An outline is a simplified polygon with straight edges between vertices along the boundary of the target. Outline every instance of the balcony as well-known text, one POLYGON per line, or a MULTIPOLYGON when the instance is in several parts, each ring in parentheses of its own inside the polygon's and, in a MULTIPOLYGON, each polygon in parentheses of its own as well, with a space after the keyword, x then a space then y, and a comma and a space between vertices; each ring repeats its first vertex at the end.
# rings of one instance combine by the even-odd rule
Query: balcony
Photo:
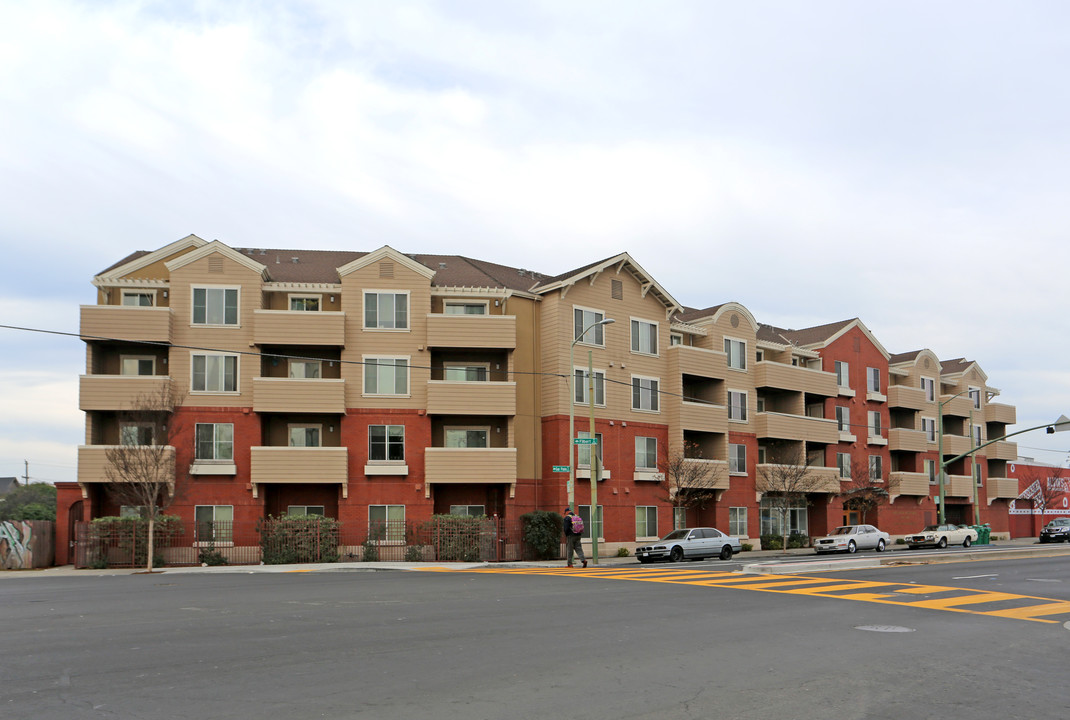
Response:
POLYGON ((889 478, 889 491, 891 495, 898 495, 924 497, 930 494, 929 476, 925 473, 903 472, 891 472, 889 478))
POLYGON ((111 305, 86 305, 80 307, 80 331, 84 340, 91 341, 99 338, 126 341, 143 341, 165 343, 170 343, 172 339, 172 309, 165 307, 146 307, 111 305))
POLYGON ((903 428, 891 428, 888 432, 888 439, 889 449, 893 451, 899 451, 922 452, 930 448, 925 431, 921 431, 903 428))
POLYGON ((251 447, 250 476, 252 484, 277 483, 302 484, 346 484, 348 477, 348 449, 344 447, 306 447, 261 446, 251 447))
POLYGON ((945 488, 947 496, 952 497, 960 497, 973 498, 974 492, 974 481, 971 476, 949 475, 946 478, 945 488))
POLYGON ((1002 423, 1008 425, 1012 425, 1016 423, 1016 408, 1010 405, 999 403, 988 403, 985 407, 985 421, 988 422, 1002 423))
POLYGON ((517 478, 517 448, 451 448, 433 447, 425 449, 425 479, 427 483, 480 484, 515 483, 517 478))
POLYGON ((343 414, 345 410, 345 381, 340 379, 269 378, 256 376, 253 380, 253 408, 255 412, 324 413, 343 414))
POLYGON ((1017 479, 1009 478, 989 477, 987 485, 987 496, 990 504, 994 499, 1016 499, 1019 495, 1019 484, 1017 479))
POLYGON ((685 401, 681 401, 679 419, 681 429, 708 432, 727 432, 728 428, 727 417, 727 408, 723 406, 685 401))
POLYGON ((478 381, 469 382, 453 381, 427 381, 427 413, 433 414, 480 415, 498 415, 511 416, 516 414, 516 382, 478 381))
MULTIPOLYGON (((93 483, 106 483, 111 482, 107 475, 107 468, 110 463, 107 458, 108 449, 123 447, 119 446, 93 445, 89 446, 83 445, 77 448, 77 480, 78 484, 93 483)), ((151 446, 154 450, 158 449, 161 454, 152 458, 153 463, 158 456, 160 463, 167 462, 173 467, 175 455, 175 448, 171 446, 151 446)))
MULTIPOLYGON (((945 395, 940 398, 945 404, 942 407, 942 414, 959 417, 969 417, 972 411, 975 411, 972 399, 965 395, 962 395, 949 400, 953 396, 949 395, 945 395)), ((980 420, 981 417, 979 411, 975 419, 980 420)))
POLYGON ((268 345, 345 346, 345 312, 323 311, 318 312, 275 310, 254 310, 254 343, 261 346, 268 345))
POLYGON ((701 489, 724 490, 729 489, 730 476, 727 461, 696 458, 684 459, 683 477, 679 480, 669 479, 670 485, 679 484, 688 487, 692 485, 701 489), (692 483, 686 482, 687 478, 697 478, 704 469, 706 474, 696 482, 692 483))
POLYGON ((446 348, 516 349, 516 317, 509 315, 462 315, 433 313, 427 315, 427 343, 429 347, 446 348))
POLYGON ((970 437, 944 434, 943 438, 942 447, 942 451, 944 455, 958 456, 969 451, 973 445, 970 437))
POLYGON ((755 386, 759 388, 766 387, 801 392, 829 397, 835 397, 838 393, 835 374, 833 373, 769 361, 758 361, 753 365, 755 386))
MULTIPOLYGON (((800 479, 798 483, 794 483, 802 491, 816 493, 839 493, 841 489, 841 480, 838 468, 819 466, 811 466, 806 470, 807 480, 800 479)), ((763 477, 776 478, 778 473, 776 464, 757 464, 758 487, 762 485, 763 477)), ((788 472, 794 476, 796 472, 793 466, 788 472)))
POLYGON ((725 353, 691 346, 676 345, 669 348, 667 356, 669 360, 671 373, 687 374, 699 377, 725 379, 727 372, 727 357, 725 353))
POLYGON ((793 415, 769 412, 755 413, 754 429, 758 438, 776 438, 802 440, 820 443, 837 443, 839 439, 838 425, 834 419, 816 418, 807 416, 793 415))
POLYGON ((915 410, 920 410, 924 408, 928 405, 925 398, 925 392, 923 389, 902 385, 893 385, 888 388, 887 402, 890 407, 897 408, 903 408, 915 410))
POLYGON ((1017 443, 1005 441, 996 441, 979 452, 986 455, 989 460, 999 460, 1016 461, 1018 456, 1017 449, 1017 443))
POLYGON ((81 375, 79 386, 79 409, 83 411, 104 410, 121 410, 134 411, 140 409, 150 409, 159 399, 164 398, 170 410, 170 398, 171 378, 167 376, 101 375, 81 375))

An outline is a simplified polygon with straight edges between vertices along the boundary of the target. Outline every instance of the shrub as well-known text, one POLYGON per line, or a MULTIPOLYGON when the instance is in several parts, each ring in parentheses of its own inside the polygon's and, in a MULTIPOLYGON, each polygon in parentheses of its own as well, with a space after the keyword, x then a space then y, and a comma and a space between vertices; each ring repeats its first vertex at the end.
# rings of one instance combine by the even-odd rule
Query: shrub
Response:
POLYGON ((379 559, 379 550, 378 545, 373 539, 367 539, 362 545, 361 562, 377 562, 379 559))
MULTIPOLYGON (((136 567, 147 566, 148 528, 148 521, 140 517, 127 517, 107 516, 92 520, 90 526, 91 531, 100 545, 103 555, 89 559, 91 567, 97 567, 101 562, 105 568, 111 563, 136 567), (109 559, 107 548, 112 548, 115 554, 109 559)), ((153 538, 154 548, 153 567, 162 567, 165 563, 164 556, 158 552, 171 546, 176 538, 183 533, 181 517, 162 515, 155 520, 153 538)))
POLYGON ((337 520, 321 516, 309 515, 303 516, 268 517, 258 523, 263 564, 318 563, 338 562, 339 558, 338 549, 339 525, 337 520))
POLYGON ((805 534, 793 532, 788 539, 788 545, 789 549, 805 548, 809 546, 810 543, 809 536, 805 534))
POLYGON ((628 548, 622 546, 618 548, 617 553, 617 557, 627 557, 631 554, 628 548))
POLYGON ((432 515, 421 527, 422 533, 434 548, 436 560, 448 562, 478 562, 484 554, 491 557, 494 553, 494 544, 496 537, 493 525, 486 516, 477 517, 447 514, 432 515))
POLYGON ((423 562, 424 558, 424 550, 423 546, 417 545, 411 545, 406 547, 405 554, 405 562, 423 562))
POLYGON ((753 550, 753 545, 750 543, 741 543, 741 549, 745 552, 753 550))
POLYGON ((524 543, 537 560, 559 559, 560 546, 563 530, 563 517, 558 513, 540 510, 527 513, 521 516, 524 543))
POLYGON ((900 545, 905 545, 906 543, 905 538, 900 537, 896 539, 895 544, 900 545))
POLYGON ((782 537, 778 535, 764 534, 760 536, 761 546, 763 550, 778 550, 782 548, 782 537))

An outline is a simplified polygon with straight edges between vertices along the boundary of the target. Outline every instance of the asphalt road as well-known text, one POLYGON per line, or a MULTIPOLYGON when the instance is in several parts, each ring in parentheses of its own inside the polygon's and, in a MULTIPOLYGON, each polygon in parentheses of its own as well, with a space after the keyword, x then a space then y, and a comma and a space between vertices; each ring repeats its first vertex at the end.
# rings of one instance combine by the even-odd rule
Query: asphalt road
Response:
MULTIPOLYGON (((0 582, 0 599, 5 615, 0 669, 0 717, 16 720, 103 718, 539 718, 562 715, 597 720, 612 718, 1038 718, 1067 716, 1070 698, 1065 686, 1070 615, 1042 622, 822 596, 665 581, 680 570, 694 577, 733 569, 717 561, 654 567, 628 566, 596 571, 526 570, 475 572, 373 572, 25 578, 0 582)), ((879 568, 819 575, 835 580, 948 586, 1070 600, 1070 557, 879 568)))

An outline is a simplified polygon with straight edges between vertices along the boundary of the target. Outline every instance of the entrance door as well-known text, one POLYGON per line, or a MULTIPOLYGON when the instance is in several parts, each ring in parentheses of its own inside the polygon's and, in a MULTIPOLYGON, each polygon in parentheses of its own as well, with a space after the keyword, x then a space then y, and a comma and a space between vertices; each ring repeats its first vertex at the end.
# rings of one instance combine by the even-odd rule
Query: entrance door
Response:
POLYGON ((843 525, 856 525, 861 523, 861 513, 857 510, 851 510, 845 509, 843 516, 843 525))
POLYGON ((71 505, 68 511, 68 532, 67 537, 68 541, 67 556, 66 563, 75 563, 77 542, 76 529, 76 524, 83 521, 83 501, 79 500, 71 505))

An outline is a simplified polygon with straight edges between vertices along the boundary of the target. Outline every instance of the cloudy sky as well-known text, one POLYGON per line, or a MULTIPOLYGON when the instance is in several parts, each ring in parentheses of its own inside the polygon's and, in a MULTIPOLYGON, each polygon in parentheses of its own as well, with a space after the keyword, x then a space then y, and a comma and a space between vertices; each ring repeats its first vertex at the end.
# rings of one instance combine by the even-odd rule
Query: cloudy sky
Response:
MULTIPOLYGON (((939 357, 976 359, 1005 402, 1018 406, 1018 430, 1070 413, 1070 303, 1067 199, 1070 195, 1070 5, 1063 2, 802 1, 596 2, 93 2, 0 0, 0 324, 76 333, 79 304, 95 302, 91 276, 136 249, 152 250, 192 233, 236 246, 369 250, 388 244, 405 252, 461 254, 553 274, 626 250, 685 306, 741 301, 761 321, 794 329, 859 316, 891 353, 930 347, 939 357)), ((77 408, 77 376, 84 371, 84 345, 75 338, 0 328, 0 475, 22 475, 27 460, 33 480, 71 480, 85 421, 77 408)), ((1020 453, 1058 465, 1068 460, 1070 434, 1020 436, 1020 453)))

